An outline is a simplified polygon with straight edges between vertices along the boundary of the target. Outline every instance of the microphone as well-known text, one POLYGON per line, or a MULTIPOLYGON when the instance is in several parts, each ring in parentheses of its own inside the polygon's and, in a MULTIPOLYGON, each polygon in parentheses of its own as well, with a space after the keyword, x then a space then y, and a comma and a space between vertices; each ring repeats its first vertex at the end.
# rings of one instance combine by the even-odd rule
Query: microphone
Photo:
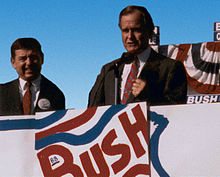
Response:
POLYGON ((114 95, 115 93, 114 98, 114 105, 117 105, 117 101, 119 100, 117 100, 118 94, 118 84, 119 72, 119 68, 118 70, 119 65, 118 62, 115 62, 114 64, 114 68, 115 82, 114 95))
MULTIPOLYGON (((131 62, 132 58, 133 60, 132 54, 127 53, 123 53, 121 57, 122 58, 117 59, 105 72, 106 73, 110 71, 114 70, 115 83, 114 104, 117 104, 118 87, 119 71, 120 66, 125 63, 131 62)), ((95 83, 96 83, 97 86, 95 90, 94 88, 95 84, 89 94, 89 99, 88 106, 89 107, 95 105, 95 100, 97 96, 98 91, 100 90, 103 85, 103 82, 105 78, 105 75, 98 75, 98 76, 95 83), (94 96, 90 97, 92 95, 94 96)))

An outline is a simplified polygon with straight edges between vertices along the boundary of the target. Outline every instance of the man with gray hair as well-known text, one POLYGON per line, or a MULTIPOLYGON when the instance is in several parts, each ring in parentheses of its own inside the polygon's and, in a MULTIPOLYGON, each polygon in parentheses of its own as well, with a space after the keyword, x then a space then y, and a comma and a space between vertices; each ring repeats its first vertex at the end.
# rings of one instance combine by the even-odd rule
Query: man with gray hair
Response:
POLYGON ((121 31, 123 44, 127 52, 123 53, 121 57, 103 66, 101 72, 98 76, 95 83, 90 92, 88 106, 90 107, 94 106, 111 105, 115 104, 115 92, 116 96, 117 104, 126 104, 135 102, 146 101, 151 105, 182 104, 186 103, 187 83, 185 69, 182 63, 159 54, 152 49, 149 44, 149 40, 153 34, 154 26, 151 16, 145 7, 138 6, 128 6, 122 10, 119 16, 119 27, 121 31), (114 80, 118 76, 117 83, 114 80))

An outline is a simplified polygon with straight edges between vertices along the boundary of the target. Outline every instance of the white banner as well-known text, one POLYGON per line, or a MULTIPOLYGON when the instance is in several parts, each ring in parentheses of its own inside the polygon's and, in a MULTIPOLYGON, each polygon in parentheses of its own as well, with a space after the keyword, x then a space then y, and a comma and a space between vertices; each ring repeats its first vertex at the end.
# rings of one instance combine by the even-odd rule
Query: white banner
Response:
POLYGON ((34 119, 29 116, 10 116, 12 117, 6 116, 0 116, 0 171, 0 175, 1 177, 24 176, 34 176, 33 167, 33 163, 36 159, 36 154, 34 150, 35 143, 34 141, 35 131, 32 129, 30 124, 34 119))
POLYGON ((86 110, 79 111, 73 110, 68 110, 62 118, 55 118, 57 121, 47 126, 36 133, 36 146, 37 154, 44 176, 61 176, 71 174, 78 177, 85 176, 116 176, 120 177, 125 176, 131 176, 141 174, 144 176, 149 176, 149 165, 147 139, 147 134, 146 103, 136 104, 111 106, 107 106, 95 108, 89 108, 86 110), (137 135, 139 131, 142 138, 141 143, 137 135), (132 122, 138 122, 132 126, 132 122))
POLYGON ((220 103, 183 105, 161 106, 150 107, 150 111, 148 115, 147 112, 146 103, 136 103, 134 104, 98 107, 79 110, 68 110, 40 113, 35 116, 22 116, 0 117, 0 144, 1 148, 0 155, 1 159, 0 164, 0 176, 23 176, 34 177, 47 176, 51 177, 62 176, 100 176, 104 177, 111 176, 125 177, 138 176, 149 176, 150 173, 152 177, 165 176, 179 177, 182 176, 219 176, 220 172, 219 163, 220 165, 220 129, 220 103), (150 116, 150 121, 147 121, 147 115, 150 116), (150 150, 150 160, 148 152, 150 150))
POLYGON ((150 115, 151 119, 151 137, 150 141, 151 159, 151 176, 154 177, 162 176, 181 177, 179 176, 189 177, 196 176, 205 177, 203 176, 212 177, 220 176, 220 127, 220 103, 213 103, 211 104, 183 105, 173 106, 159 106, 151 107, 151 111, 150 115))
POLYGON ((97 107, 83 110, 70 110, 51 112, 40 113, 36 115, 35 119, 28 119, 27 117, 21 116, 16 120, 5 117, 0 121, 0 131, 1 145, 5 143, 4 148, 10 147, 7 154, 1 157, 0 167, 7 161, 7 167, 0 170, 0 176, 49 176, 47 177, 74 176, 78 177, 85 176, 103 176, 101 177, 116 176, 121 177, 142 175, 143 176, 149 176, 148 142, 149 136, 147 125, 147 112, 146 103, 137 103, 135 104, 97 107), (34 142, 34 129, 36 130, 35 135, 35 145, 34 142), (13 138, 13 143, 8 142, 13 138), (16 168, 15 171, 10 169, 16 168))

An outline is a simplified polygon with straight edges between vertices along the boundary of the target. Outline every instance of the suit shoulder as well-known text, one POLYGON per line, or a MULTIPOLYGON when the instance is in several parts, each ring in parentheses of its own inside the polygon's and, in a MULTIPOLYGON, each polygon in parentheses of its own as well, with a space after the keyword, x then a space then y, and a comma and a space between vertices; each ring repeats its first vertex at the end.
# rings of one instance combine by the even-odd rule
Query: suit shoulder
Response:
POLYGON ((157 53, 157 58, 163 63, 165 63, 169 65, 182 65, 184 64, 180 61, 170 58, 159 53, 157 53))
POLYGON ((1 89, 2 88, 5 88, 18 84, 18 79, 17 79, 4 83, 0 84, 1 89))
POLYGON ((105 73, 114 68, 114 65, 119 62, 121 58, 117 58, 119 59, 116 59, 110 62, 103 65, 101 69, 101 72, 99 73, 105 73))
POLYGON ((114 65, 114 64, 119 62, 121 59, 122 58, 119 58, 114 60, 110 62, 109 62, 102 66, 105 67, 110 67, 114 65))

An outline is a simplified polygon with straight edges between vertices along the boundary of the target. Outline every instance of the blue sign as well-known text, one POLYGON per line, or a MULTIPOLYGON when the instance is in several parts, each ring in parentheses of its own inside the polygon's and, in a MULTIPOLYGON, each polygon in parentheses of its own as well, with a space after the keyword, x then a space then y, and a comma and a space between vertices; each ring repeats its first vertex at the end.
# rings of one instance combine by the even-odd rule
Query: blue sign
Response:
POLYGON ((214 41, 220 41, 220 22, 215 22, 214 25, 214 41))
POLYGON ((214 32, 214 41, 220 41, 220 31, 218 32, 214 32))

